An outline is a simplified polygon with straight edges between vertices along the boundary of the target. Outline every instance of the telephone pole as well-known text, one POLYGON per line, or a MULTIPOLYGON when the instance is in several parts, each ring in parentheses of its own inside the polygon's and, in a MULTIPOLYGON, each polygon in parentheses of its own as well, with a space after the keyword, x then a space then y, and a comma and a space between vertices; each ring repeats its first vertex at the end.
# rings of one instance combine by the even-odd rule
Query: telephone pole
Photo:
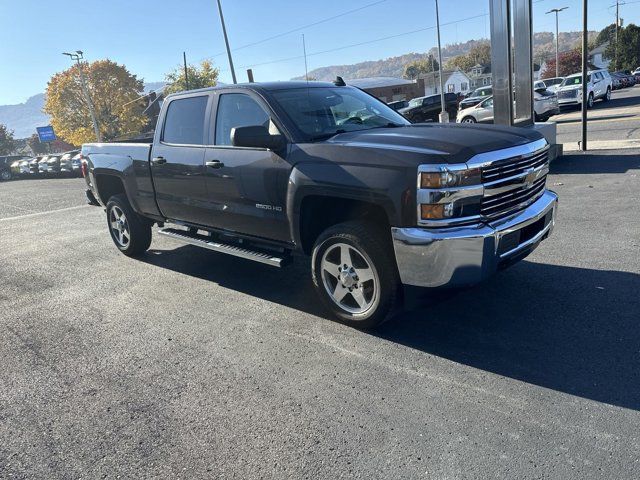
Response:
POLYGON ((619 13, 619 8, 620 4, 619 0, 616 0, 616 16, 615 37, 615 68, 617 69, 619 68, 618 63, 618 35, 620 22, 619 13))
POLYGON ((435 0, 436 15, 437 31, 437 38, 438 46, 440 87, 441 105, 441 112, 439 118, 440 123, 448 123, 449 121, 448 113, 446 109, 444 86, 444 81, 442 71, 443 66, 442 63, 442 58, 441 43, 440 32, 439 11, 438 0, 435 0))
POLYGON ((569 7, 564 7, 559 9, 557 8, 550 10, 545 14, 555 13, 556 25, 555 45, 556 67, 556 77, 559 77, 559 36, 558 38, 559 32, 558 13, 568 8, 569 7))
POLYGON ((63 55, 69 56, 71 60, 75 60, 77 63, 81 84, 82 89, 89 108, 94 130, 96 137, 98 143, 102 142, 94 106, 90 95, 88 89, 84 75, 81 62, 83 58, 83 52, 79 50, 74 53, 63 52, 63 55))

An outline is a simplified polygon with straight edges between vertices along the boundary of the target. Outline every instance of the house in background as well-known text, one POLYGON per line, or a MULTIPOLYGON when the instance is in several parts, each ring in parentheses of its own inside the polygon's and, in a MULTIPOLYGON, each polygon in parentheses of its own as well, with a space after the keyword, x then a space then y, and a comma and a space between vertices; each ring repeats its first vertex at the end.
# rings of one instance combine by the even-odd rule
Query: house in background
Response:
POLYGON ((492 84, 491 65, 486 65, 477 64, 469 71, 468 75, 470 80, 470 90, 474 90, 479 87, 488 86, 492 84))
MULTIPOLYGON (((443 76, 445 93, 460 93, 465 94, 470 91, 470 78, 463 72, 458 69, 454 70, 445 70, 442 72, 443 76)), ((424 95, 431 95, 440 93, 440 72, 437 71, 419 75, 419 79, 424 80, 424 95)))
POLYGON ((605 51, 609 44, 609 42, 606 42, 601 45, 597 47, 589 52, 589 62, 598 68, 605 69, 609 67, 611 60, 605 57, 605 51))
POLYGON ((387 103, 400 100, 408 100, 422 96, 425 88, 423 79, 411 80, 392 77, 374 77, 372 78, 364 78, 345 80, 347 84, 357 87, 369 93, 382 101, 387 103))

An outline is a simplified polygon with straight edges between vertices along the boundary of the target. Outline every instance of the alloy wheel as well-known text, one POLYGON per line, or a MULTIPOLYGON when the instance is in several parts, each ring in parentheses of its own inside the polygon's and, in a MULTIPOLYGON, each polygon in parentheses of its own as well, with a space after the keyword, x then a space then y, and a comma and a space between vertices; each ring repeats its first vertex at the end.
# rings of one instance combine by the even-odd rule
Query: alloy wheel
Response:
POLYGON ((336 243, 327 248, 322 257, 320 266, 322 279, 325 290, 334 303, 347 313, 354 314, 361 314, 370 309, 379 296, 380 281, 376 272, 371 265, 365 254, 361 252, 353 246, 345 243, 336 243))
POLYGON ((113 206, 110 211, 109 218, 110 226, 113 238, 123 248, 127 248, 130 242, 131 237, 128 223, 124 212, 117 206, 113 206))

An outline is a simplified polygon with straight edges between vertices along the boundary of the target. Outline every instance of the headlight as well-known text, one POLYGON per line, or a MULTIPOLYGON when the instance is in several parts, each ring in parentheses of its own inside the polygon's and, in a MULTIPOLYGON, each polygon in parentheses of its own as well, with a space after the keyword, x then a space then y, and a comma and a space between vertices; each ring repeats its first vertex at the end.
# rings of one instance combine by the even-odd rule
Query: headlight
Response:
POLYGON ((479 168, 468 168, 466 164, 441 165, 421 165, 418 169, 417 201, 418 205, 418 223, 422 225, 438 225, 445 221, 451 222, 462 221, 471 216, 477 215, 479 211, 479 203, 483 193, 483 188, 481 178, 481 172, 479 168))

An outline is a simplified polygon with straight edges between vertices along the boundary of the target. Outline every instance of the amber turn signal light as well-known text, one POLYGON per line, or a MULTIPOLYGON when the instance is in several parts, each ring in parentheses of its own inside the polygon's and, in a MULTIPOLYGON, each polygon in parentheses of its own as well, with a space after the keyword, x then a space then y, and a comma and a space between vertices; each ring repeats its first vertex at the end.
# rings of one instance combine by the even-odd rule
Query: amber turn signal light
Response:
POLYGON ((447 215, 449 209, 450 204, 421 204, 421 215, 422 219, 426 220, 433 219, 442 219, 448 217, 450 215, 447 215))

